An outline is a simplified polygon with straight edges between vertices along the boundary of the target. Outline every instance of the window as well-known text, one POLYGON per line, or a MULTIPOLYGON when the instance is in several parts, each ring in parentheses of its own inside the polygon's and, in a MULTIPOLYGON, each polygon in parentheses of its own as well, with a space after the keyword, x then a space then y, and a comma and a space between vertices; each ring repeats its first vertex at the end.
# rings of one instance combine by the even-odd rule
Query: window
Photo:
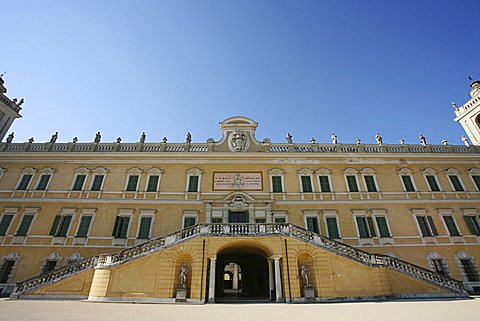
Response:
POLYGON ((138 233, 137 238, 142 239, 149 239, 150 237, 150 232, 152 220, 152 217, 141 217, 140 220, 140 224, 138 233))
POLYGON ((432 258, 431 260, 431 264, 433 268, 433 271, 444 276, 449 276, 449 275, 444 258, 432 258))
POLYGON ((129 226, 130 218, 129 216, 117 216, 116 219, 114 226, 113 233, 112 231, 112 236, 116 238, 126 238, 127 236, 129 226))
POLYGON ((93 191, 100 191, 103 183, 104 175, 95 175, 93 180, 92 185, 90 190, 93 191))
POLYGON ((388 225, 386 219, 386 217, 382 216, 375 216, 375 218, 380 236, 381 237, 391 237, 391 236, 388 225))
POLYGON ((415 190, 415 188, 413 184, 412 177, 409 175, 401 175, 401 176, 405 191, 410 192, 414 192, 415 190))
MULTIPOLYGON (((258 224, 264 224, 266 223, 266 219, 264 218, 255 218, 255 223, 258 224)), ((212 219, 212 223, 214 223, 213 220, 215 219, 212 219)), ((221 218, 220 221, 219 223, 221 223, 221 218)))
POLYGON ((5 236, 7 231, 14 216, 14 214, 4 214, 0 222, 0 236, 5 236))
POLYGON ((347 181, 349 192, 359 192, 358 186, 357 183, 356 176, 349 176, 351 175, 347 176, 346 175, 347 181))
POLYGON ((194 168, 187 171, 187 192, 199 192, 200 180, 201 174, 204 172, 196 168, 194 168))
POLYGON ((376 184, 375 183, 374 176, 369 175, 365 175, 364 178, 366 186, 368 192, 377 192, 376 184))
POLYGON ((474 235, 480 236, 480 225, 478 216, 472 215, 465 215, 464 218, 471 233, 474 235))
POLYGON ((432 192, 436 192, 440 191, 440 188, 438 184, 435 176, 431 175, 427 175, 424 177, 426 177, 429 187, 432 192))
MULTIPOLYGON (((223 223, 223 219, 221 218, 212 218, 211 221, 211 223, 215 224, 219 224, 223 223)), ((256 220, 262 220, 262 219, 255 219, 255 222, 258 223, 262 223, 262 222, 256 220)), ((265 223, 265 219, 263 219, 263 222, 264 224, 265 223)))
POLYGON ((42 174, 36 188, 36 190, 46 190, 51 177, 51 174, 42 174))
POLYGON ((0 284, 3 284, 8 283, 10 277, 12 273, 12 271, 16 261, 12 259, 5 259, 2 263, 1 267, 0 268, 0 284))
POLYGON ((188 192, 198 192, 198 186, 199 176, 190 176, 189 179, 188 188, 188 192))
POLYGON ((480 191, 480 175, 473 175, 472 178, 476 186, 478 191, 480 191))
POLYGON ((44 266, 42 270, 42 274, 45 273, 49 272, 55 269, 58 263, 58 261, 56 260, 47 260, 44 265, 44 266))
POLYGON ((28 187, 33 176, 33 174, 23 174, 17 187, 17 190, 27 190, 28 187))
POLYGON ((84 185, 87 175, 85 174, 78 174, 80 175, 76 175, 73 187, 72 188, 73 191, 79 191, 83 190, 84 185))
POLYGON ((422 215, 424 216, 417 215, 416 218, 421 231, 423 237, 432 237, 438 235, 438 233, 433 221, 432 217, 428 215, 422 215))
POLYGON ((287 220, 286 216, 274 216, 274 223, 277 224, 286 224, 287 222, 287 220))
POLYGON ((192 226, 196 225, 196 217, 192 217, 186 216, 188 217, 184 217, 183 226, 184 229, 192 226))
POLYGON ((467 172, 471 178, 475 186, 477 191, 480 191, 480 169, 478 168, 471 168, 471 169, 467 171, 467 172))
POLYGON ((283 191, 282 176, 271 176, 272 184, 272 192, 275 193, 282 193, 283 191))
POLYGON ((331 239, 340 239, 340 235, 337 222, 337 218, 335 217, 326 217, 325 219, 327 228, 328 236, 331 239))
POLYGON ((152 175, 148 177, 147 190, 147 192, 157 192, 158 189, 159 175, 152 175))
POLYGON ((49 234, 52 236, 57 237, 64 237, 66 236, 72 219, 72 215, 57 215, 55 218, 53 223, 49 234))
POLYGON ((20 225, 15 235, 18 236, 26 236, 30 228, 32 222, 34 218, 34 214, 27 214, 23 215, 20 225))
POLYGON ((306 217, 306 222, 307 230, 315 233, 318 234, 320 233, 319 226, 318 217, 314 217, 310 216, 311 217, 306 217))
POLYGON ((460 191, 464 191, 464 189, 460 180, 458 176, 456 175, 449 175, 449 178, 453 187, 454 190, 458 192, 460 191))
POLYGON ((368 238, 375 237, 376 235, 373 222, 372 217, 360 216, 356 216, 356 221, 358 229, 359 237, 362 238, 368 238))
POLYGON ((93 216, 89 215, 83 215, 81 218, 78 229, 76 235, 76 237, 87 237, 89 230, 90 226, 93 216))
POLYGON ((322 176, 324 175, 320 176, 319 177, 319 183, 321 192, 331 192, 330 184, 329 181, 329 177, 327 176, 322 176))
POLYGON ((301 176, 302 192, 306 192, 310 193, 313 192, 311 177, 312 176, 301 176))
POLYGON ((470 258, 460 258, 460 263, 467 281, 472 282, 479 282, 480 278, 476 267, 472 259, 470 258))
POLYGON ((460 233, 455 223, 453 216, 449 215, 443 215, 443 219, 446 225, 449 232, 450 236, 460 236, 460 233))
POLYGON ((128 175, 128 180, 126 188, 126 191, 136 191, 137 189, 139 179, 139 175, 130 175, 129 177, 128 175))

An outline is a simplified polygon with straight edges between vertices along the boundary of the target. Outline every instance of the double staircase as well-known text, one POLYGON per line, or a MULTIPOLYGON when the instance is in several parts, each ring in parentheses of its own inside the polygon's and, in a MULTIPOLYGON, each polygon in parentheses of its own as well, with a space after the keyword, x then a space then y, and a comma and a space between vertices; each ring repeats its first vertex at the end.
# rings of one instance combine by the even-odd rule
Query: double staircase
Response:
POLYGON ((462 283, 456 280, 399 259, 384 255, 366 252, 340 242, 322 236, 292 224, 200 224, 148 242, 114 253, 95 256, 40 275, 24 281, 17 283, 11 298, 18 298, 27 293, 39 288, 94 268, 111 268, 160 251, 197 237, 234 237, 245 236, 249 237, 268 236, 277 236, 290 237, 371 267, 381 267, 391 269, 396 271, 449 290, 457 296, 464 297, 468 295, 462 283))

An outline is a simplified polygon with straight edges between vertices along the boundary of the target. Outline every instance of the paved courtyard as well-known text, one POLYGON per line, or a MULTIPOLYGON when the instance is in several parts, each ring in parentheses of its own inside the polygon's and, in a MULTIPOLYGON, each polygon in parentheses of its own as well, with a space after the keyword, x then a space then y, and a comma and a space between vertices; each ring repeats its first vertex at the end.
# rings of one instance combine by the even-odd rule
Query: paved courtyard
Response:
POLYGON ((309 304, 305 305, 295 304, 218 304, 196 305, 166 304, 96 303, 80 301, 64 301, 0 300, 0 320, 26 320, 30 321, 37 320, 41 321, 58 320, 64 321, 99 320, 132 320, 139 321, 144 320, 181 321, 185 320, 208 321, 226 320, 230 321, 271 320, 283 321, 310 320, 353 320, 357 321, 368 320, 379 320, 384 321, 397 320, 446 321, 457 320, 461 321, 480 320, 480 297, 468 300, 403 301, 351 303, 309 304))

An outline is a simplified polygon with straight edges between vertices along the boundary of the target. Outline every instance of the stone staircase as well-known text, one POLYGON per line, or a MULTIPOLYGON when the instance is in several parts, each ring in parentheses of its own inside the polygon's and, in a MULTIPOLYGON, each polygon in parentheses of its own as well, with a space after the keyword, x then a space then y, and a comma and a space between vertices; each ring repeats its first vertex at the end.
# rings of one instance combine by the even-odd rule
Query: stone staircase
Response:
POLYGON ((26 293, 96 267, 101 268, 113 267, 160 251, 197 237, 233 237, 246 236, 250 237, 267 236, 287 236, 318 247, 327 251, 347 258, 368 266, 388 268, 449 290, 460 297, 469 296, 461 282, 399 259, 384 255, 366 252, 340 242, 322 236, 292 224, 200 224, 142 244, 114 253, 95 256, 40 275, 24 281, 17 283, 11 298, 18 298, 26 293))

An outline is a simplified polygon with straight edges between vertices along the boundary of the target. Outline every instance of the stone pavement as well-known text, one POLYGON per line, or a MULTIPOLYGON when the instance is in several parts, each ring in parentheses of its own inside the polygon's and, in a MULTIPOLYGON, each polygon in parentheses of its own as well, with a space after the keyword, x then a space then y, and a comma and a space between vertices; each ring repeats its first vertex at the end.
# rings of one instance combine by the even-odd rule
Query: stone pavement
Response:
POLYGON ((314 320, 337 320, 341 321, 352 320, 359 321, 368 320, 395 321, 399 320, 444 321, 476 321, 480 320, 480 296, 469 300, 431 300, 348 303, 308 304, 227 304, 190 305, 182 304, 142 304, 120 303, 95 303, 80 301, 62 301, 12 300, 6 299, 0 300, 0 320, 56 321, 107 320, 121 321, 125 320, 140 321, 146 320, 177 321, 189 320, 200 321, 215 321, 226 320, 230 321, 271 320, 281 321, 314 320))

